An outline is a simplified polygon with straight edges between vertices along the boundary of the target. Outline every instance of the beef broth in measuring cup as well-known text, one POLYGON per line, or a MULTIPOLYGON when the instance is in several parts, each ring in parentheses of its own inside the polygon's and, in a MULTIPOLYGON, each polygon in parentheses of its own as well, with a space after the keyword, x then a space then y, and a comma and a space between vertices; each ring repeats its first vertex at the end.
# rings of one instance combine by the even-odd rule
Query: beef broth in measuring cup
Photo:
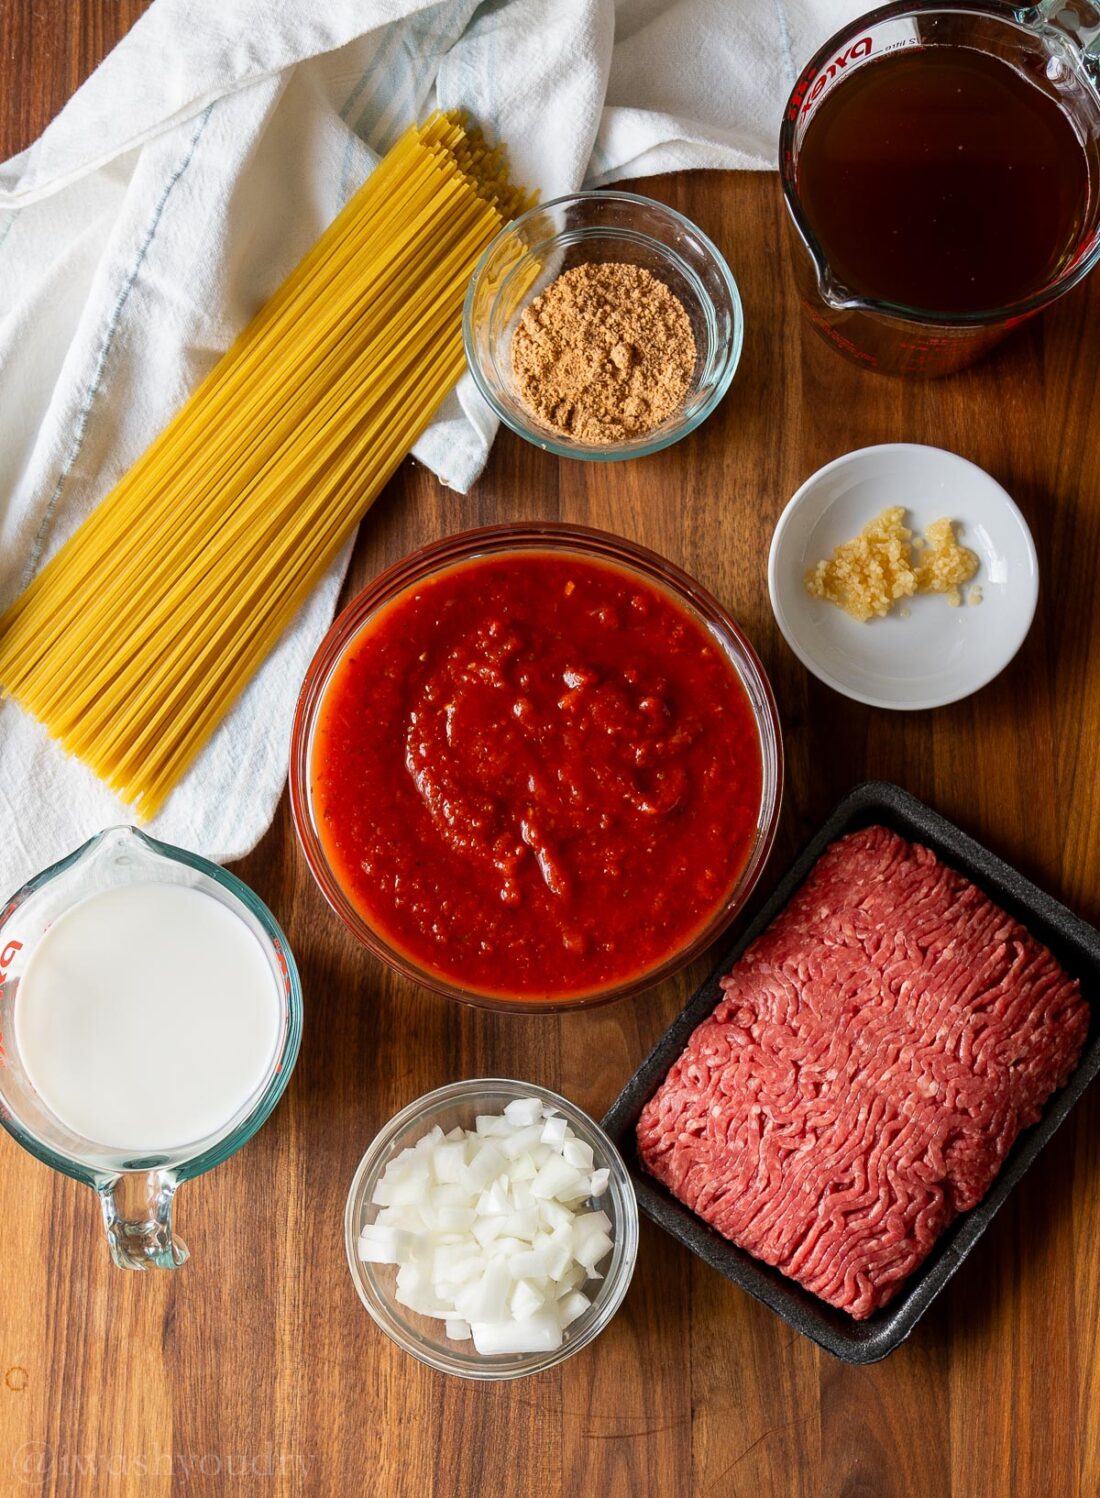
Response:
POLYGON ((838 280, 859 294, 930 312, 976 313, 1021 302, 1047 286, 1072 257, 1082 234, 1089 189, 1088 162, 1072 125, 1057 103, 1006 62, 968 47, 902 50, 873 61, 824 101, 804 142, 798 185, 805 214, 838 280))
POLYGON ((969 362, 1016 324, 1077 282, 1100 254, 1097 201, 1100 184, 1100 96, 1096 93, 1097 60, 1055 26, 981 4, 947 8, 901 4, 874 13, 831 41, 806 69, 790 101, 781 139, 781 166, 791 218, 800 240, 795 256, 804 302, 815 325, 834 345, 866 366, 889 372, 940 374, 969 362))

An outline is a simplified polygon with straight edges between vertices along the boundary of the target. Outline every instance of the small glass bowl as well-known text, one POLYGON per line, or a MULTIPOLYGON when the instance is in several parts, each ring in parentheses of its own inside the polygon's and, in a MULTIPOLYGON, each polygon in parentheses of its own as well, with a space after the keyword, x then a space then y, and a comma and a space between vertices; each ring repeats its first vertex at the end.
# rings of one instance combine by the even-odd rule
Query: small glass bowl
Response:
POLYGON ((345 1245, 351 1275, 361 1300, 374 1321, 399 1347, 438 1371, 481 1381, 502 1381, 527 1376, 557 1366, 592 1341, 605 1329, 625 1297, 635 1267, 639 1235, 638 1209, 634 1189, 622 1157, 600 1127, 578 1107, 552 1091, 530 1083, 504 1079, 475 1079, 454 1083, 422 1096, 393 1117, 376 1136, 359 1164, 349 1192, 345 1214, 345 1245), (360 1232, 378 1213, 370 1198, 389 1161, 437 1125, 446 1132, 458 1125, 472 1130, 477 1114, 500 1113, 513 1099, 535 1097, 564 1116, 579 1139, 591 1146, 597 1166, 610 1170, 608 1189, 591 1205, 611 1218, 613 1246, 609 1259, 600 1266, 604 1279, 589 1281, 583 1288, 593 1302, 564 1332, 562 1345, 553 1352, 483 1355, 476 1353, 472 1343, 447 1340, 441 1322, 414 1313, 395 1301, 396 1268, 361 1261, 357 1251, 360 1232))
POLYGON ((682 969, 716 939, 744 906, 763 870, 774 839, 782 797, 783 747, 777 707, 767 675, 749 640, 715 598, 679 568, 654 553, 608 532, 553 522, 505 524, 466 531, 430 544, 382 572, 338 616, 316 653, 303 682, 292 733, 289 782, 293 820, 307 863, 330 907, 364 946, 404 977, 463 1003, 509 1011, 549 1012, 593 1006, 640 993, 682 969), (321 705, 332 677, 369 619, 407 590, 458 564, 517 551, 571 553, 633 573, 671 597, 721 646, 743 686, 752 709, 762 760, 762 787, 756 835, 744 867, 722 903, 693 935, 654 966, 603 988, 540 997, 516 996, 466 987, 417 962, 370 925, 348 897, 330 863, 317 829, 312 792, 311 760, 321 705))
POLYGON ((663 449, 690 433, 710 414, 727 391, 739 361, 743 337, 742 307, 737 285, 720 251, 696 225, 664 204, 639 195, 601 190, 568 195, 531 209, 504 228, 489 245, 474 272, 465 301, 463 323, 466 357, 477 387, 499 417, 521 437, 560 456, 600 461, 640 457, 663 449), (511 365, 511 338, 524 307, 565 269, 584 261, 630 263, 646 267, 680 299, 691 321, 698 352, 691 390, 681 407, 657 426, 634 437, 606 444, 581 443, 543 423, 517 393, 511 365))

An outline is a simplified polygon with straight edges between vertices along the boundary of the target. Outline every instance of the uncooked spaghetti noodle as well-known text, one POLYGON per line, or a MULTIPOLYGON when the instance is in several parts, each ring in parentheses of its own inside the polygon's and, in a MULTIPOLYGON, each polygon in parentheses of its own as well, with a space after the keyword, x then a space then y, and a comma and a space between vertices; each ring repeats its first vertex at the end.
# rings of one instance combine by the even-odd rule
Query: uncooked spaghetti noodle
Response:
POLYGON ((145 818, 154 814, 269 651, 463 371, 461 308, 470 273, 491 238, 528 200, 508 182, 504 159, 456 116, 439 114, 406 132, 309 253, 238 338, 170 424, 0 620, 0 685, 145 818))

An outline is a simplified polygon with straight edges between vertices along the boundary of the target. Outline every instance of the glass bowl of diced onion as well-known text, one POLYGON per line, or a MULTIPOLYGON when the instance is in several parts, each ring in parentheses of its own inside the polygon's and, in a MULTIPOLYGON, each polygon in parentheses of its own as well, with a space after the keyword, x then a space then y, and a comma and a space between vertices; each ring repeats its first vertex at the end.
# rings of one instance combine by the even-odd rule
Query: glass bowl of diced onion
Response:
POLYGON ((385 1333, 406 1351, 436 1370, 471 1379, 501 1381, 542 1372, 561 1363, 601 1334, 623 1301, 633 1273, 638 1248, 638 1213, 634 1189, 619 1153, 597 1124, 578 1107, 548 1089, 513 1079, 484 1079, 456 1082, 421 1097, 393 1117, 376 1136, 360 1162, 348 1194, 344 1239, 353 1282, 368 1312, 385 1333))

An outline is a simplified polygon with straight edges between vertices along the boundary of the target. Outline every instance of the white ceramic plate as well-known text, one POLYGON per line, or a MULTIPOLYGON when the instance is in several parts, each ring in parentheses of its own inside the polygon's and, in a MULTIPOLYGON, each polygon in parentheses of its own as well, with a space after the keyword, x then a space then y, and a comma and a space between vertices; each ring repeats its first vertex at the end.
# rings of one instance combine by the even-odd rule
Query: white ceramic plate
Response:
POLYGON ((794 495, 776 526, 769 557, 769 592, 777 623, 792 650, 814 675, 844 695, 872 706, 910 710, 934 708, 960 699, 984 686, 1010 662, 1027 635, 1038 599, 1038 566, 1033 540, 1023 515, 1004 489, 981 468, 946 450, 914 444, 886 444, 850 452, 817 471, 794 495), (803 586, 804 573, 886 508, 895 504, 907 508, 906 522, 917 534, 941 516, 956 520, 958 538, 981 558, 974 582, 981 587, 982 603, 952 607, 942 595, 923 595, 907 600, 908 618, 894 610, 886 618, 860 623, 830 603, 810 597, 803 586))

